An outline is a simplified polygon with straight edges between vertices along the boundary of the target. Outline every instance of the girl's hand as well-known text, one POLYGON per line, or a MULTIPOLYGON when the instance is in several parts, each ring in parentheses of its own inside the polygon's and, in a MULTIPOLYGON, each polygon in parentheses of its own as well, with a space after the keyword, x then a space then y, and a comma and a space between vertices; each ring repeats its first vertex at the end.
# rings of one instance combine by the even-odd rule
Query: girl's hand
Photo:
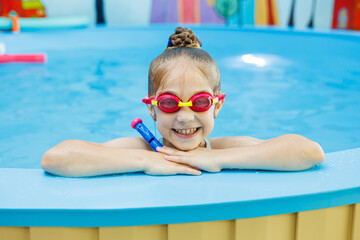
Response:
POLYGON ((166 154, 165 159, 169 161, 181 164, 185 164, 193 167, 199 169, 209 172, 220 172, 222 168, 217 156, 219 156, 217 153, 215 156, 213 149, 201 148, 197 148, 193 150, 187 151, 182 151, 169 147, 158 147, 156 151, 166 154))
POLYGON ((173 175, 180 174, 197 175, 201 175, 201 171, 198 170, 190 166, 182 164, 183 163, 178 163, 165 160, 165 155, 161 153, 151 152, 148 153, 150 154, 147 154, 144 166, 144 173, 151 175, 173 175))

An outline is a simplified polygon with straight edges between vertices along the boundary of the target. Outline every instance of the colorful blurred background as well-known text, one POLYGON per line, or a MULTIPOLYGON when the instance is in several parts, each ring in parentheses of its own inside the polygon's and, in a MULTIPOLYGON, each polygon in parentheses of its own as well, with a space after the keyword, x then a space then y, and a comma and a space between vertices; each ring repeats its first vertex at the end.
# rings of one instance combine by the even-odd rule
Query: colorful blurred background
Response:
POLYGON ((136 0, 132 1, 120 0, 79 0, 75 1, 69 0, 0 0, 0 15, 8 18, 11 11, 15 11, 21 18, 45 18, 75 16, 87 16, 92 24, 123 25, 173 24, 204 24, 227 25, 270 25, 283 27, 327 29, 343 29, 360 30, 360 0, 237 0, 136 0))

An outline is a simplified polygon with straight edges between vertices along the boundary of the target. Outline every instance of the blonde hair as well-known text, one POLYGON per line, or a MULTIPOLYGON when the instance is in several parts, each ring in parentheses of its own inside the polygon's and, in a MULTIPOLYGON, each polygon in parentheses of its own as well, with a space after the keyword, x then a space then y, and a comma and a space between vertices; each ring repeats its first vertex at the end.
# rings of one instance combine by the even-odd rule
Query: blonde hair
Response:
POLYGON ((156 94, 157 90, 163 86, 166 80, 166 76, 172 69, 177 60, 184 58, 193 62, 192 66, 196 67, 206 78, 215 95, 220 94, 220 73, 217 65, 213 58, 205 51, 201 49, 201 42, 192 31, 186 28, 179 27, 174 31, 176 32, 169 37, 168 45, 165 51, 152 61, 149 68, 148 83, 148 93, 150 97, 156 94))

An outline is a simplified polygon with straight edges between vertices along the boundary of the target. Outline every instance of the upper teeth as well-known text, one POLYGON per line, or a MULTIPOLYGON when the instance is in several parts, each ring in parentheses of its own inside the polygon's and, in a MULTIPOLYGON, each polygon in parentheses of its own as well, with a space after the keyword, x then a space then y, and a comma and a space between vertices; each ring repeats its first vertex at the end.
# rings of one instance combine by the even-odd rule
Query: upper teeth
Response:
POLYGON ((185 129, 187 130, 179 129, 174 129, 176 132, 181 134, 186 135, 194 133, 197 129, 198 128, 192 128, 190 129, 185 129))

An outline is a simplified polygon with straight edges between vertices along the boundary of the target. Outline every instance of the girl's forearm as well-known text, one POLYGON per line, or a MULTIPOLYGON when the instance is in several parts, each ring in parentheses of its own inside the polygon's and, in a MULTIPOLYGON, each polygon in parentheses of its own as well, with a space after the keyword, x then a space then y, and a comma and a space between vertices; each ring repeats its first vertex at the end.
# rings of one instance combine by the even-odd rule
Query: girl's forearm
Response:
POLYGON ((237 148, 221 149, 222 153, 221 155, 220 164, 223 169, 258 169, 267 170, 290 171, 296 171, 308 169, 320 163, 324 160, 324 153, 320 145, 304 137, 293 134, 287 134, 289 135, 284 135, 259 144, 247 147, 237 148))
POLYGON ((57 175, 73 177, 93 176, 118 173, 144 171, 143 164, 144 154, 147 150, 131 149, 118 149, 105 147, 100 145, 79 140, 68 140, 51 149, 45 153, 40 164, 44 170, 57 175))

